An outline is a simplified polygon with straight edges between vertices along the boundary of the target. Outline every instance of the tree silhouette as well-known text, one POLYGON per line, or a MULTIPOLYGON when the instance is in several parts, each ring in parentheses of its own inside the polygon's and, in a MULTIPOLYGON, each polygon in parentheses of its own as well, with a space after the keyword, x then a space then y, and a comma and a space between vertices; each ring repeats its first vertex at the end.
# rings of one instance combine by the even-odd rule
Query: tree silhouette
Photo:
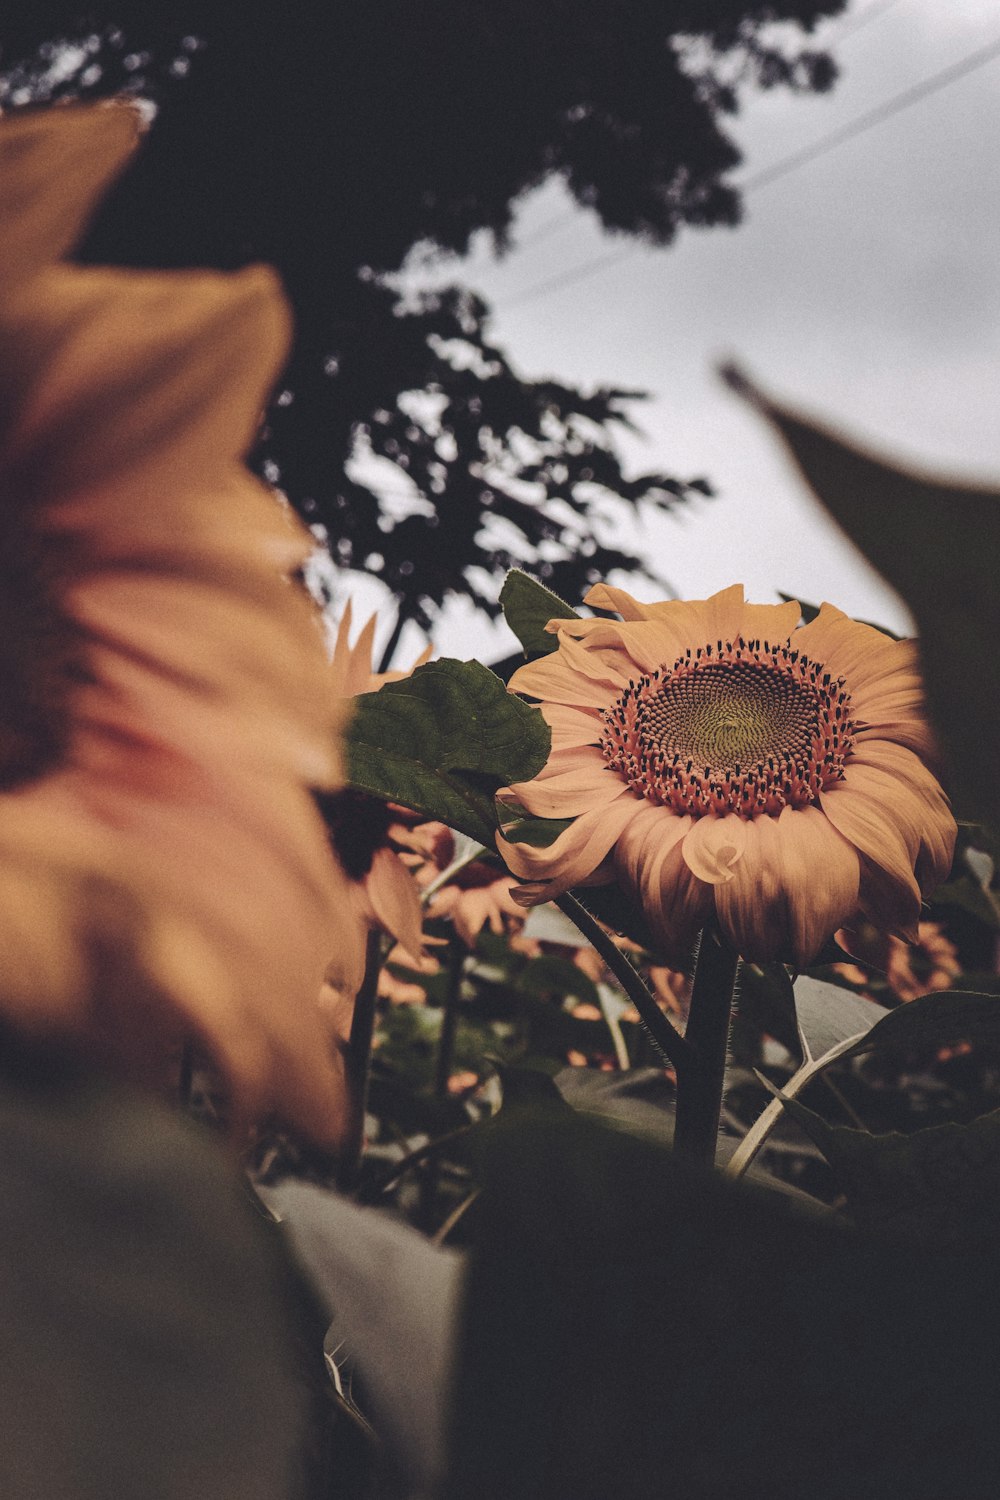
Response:
POLYGON ((554 174, 607 228, 666 245, 681 226, 735 225, 741 212, 737 191, 723 179, 741 158, 721 123, 737 109, 739 86, 825 89, 835 76, 829 57, 789 40, 844 7, 845 0, 617 0, 493 0, 478 6, 462 0, 367 0, 355 5, 210 0, 35 0, 0 19, 1 104, 12 109, 47 99, 133 93, 154 101, 158 111, 145 151, 104 206, 83 249, 84 258, 137 265, 234 267, 259 258, 278 266, 298 319, 295 350, 256 461, 312 523, 325 527, 334 561, 379 575, 400 601, 401 615, 426 624, 447 594, 458 592, 495 613, 496 574, 514 561, 533 568, 573 597, 611 567, 636 572, 642 560, 612 545, 616 506, 673 505, 709 486, 657 473, 626 480, 612 440, 637 393, 607 390, 586 394, 552 380, 525 381, 489 339, 487 306, 459 287, 407 302, 385 280, 417 245, 464 252, 474 231, 486 228, 505 249, 518 197, 554 174), (380 460, 377 484, 366 452, 380 460))

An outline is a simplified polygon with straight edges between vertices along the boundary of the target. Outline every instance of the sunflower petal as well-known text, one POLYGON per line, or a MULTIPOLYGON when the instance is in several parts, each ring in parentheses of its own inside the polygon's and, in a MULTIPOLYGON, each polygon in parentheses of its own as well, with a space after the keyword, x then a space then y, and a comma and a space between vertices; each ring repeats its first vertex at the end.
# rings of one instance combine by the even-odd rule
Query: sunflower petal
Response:
POLYGON ((692 873, 707 884, 718 885, 732 880, 737 865, 743 854, 748 835, 748 821, 733 813, 721 817, 707 816, 697 819, 683 843, 684 858, 692 873))
POLYGON ((643 804, 623 787, 624 794, 606 806, 581 815, 551 844, 544 848, 512 843, 497 835, 497 848, 513 874, 532 887, 531 905, 552 899, 593 874, 643 804))

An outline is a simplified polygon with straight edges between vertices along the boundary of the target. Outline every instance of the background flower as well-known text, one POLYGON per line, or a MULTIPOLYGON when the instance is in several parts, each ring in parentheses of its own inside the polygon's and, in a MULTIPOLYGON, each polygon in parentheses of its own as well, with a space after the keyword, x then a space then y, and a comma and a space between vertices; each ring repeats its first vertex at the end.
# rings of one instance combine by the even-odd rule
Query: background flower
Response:
POLYGON ((237 1117, 276 1111, 308 1133, 334 1141, 340 1127, 340 1064, 316 999, 330 958, 350 937, 344 886, 307 788, 339 783, 339 706, 323 691, 328 670, 318 617, 294 575, 310 551, 311 538, 240 463, 287 347, 290 320, 271 272, 149 274, 62 264, 100 193, 127 163, 138 139, 138 117, 130 106, 106 106, 18 116, 0 124, 0 510, 5 560, 0 727, 0 906, 3 943, 0 1014, 34 1035, 69 1039, 133 1070, 155 1074, 164 1050, 183 1031, 197 1035, 227 1077, 237 1117))
POLYGON ((913 940, 922 896, 947 876, 956 832, 945 796, 926 764, 932 750, 913 643, 892 640, 825 604, 814 621, 797 629, 799 605, 748 606, 738 585, 702 601, 641 604, 623 591, 601 585, 591 590, 586 602, 624 618, 552 620, 559 649, 515 672, 510 688, 539 700, 552 734, 552 756, 540 776, 509 791, 534 816, 573 820, 547 848, 498 839, 508 866, 527 883, 521 898, 540 902, 584 881, 619 879, 634 894, 667 954, 680 955, 711 915, 744 957, 764 961, 781 955, 805 965, 834 930, 860 912, 882 928, 913 940))
MULTIPOLYGON (((407 844, 407 828, 419 819, 405 809, 353 788, 345 788, 322 797, 321 805, 334 849, 348 877, 348 898, 355 921, 355 932, 365 934, 370 927, 378 927, 395 937, 415 964, 422 956, 422 912, 418 890, 408 868, 399 857, 398 848, 407 844)), ((352 606, 348 601, 337 631, 330 670, 329 697, 347 713, 353 696, 378 690, 385 682, 401 680, 410 672, 396 671, 379 674, 372 670, 372 651, 378 615, 373 613, 351 646, 352 606)), ((356 939, 346 960, 358 984, 364 967, 364 938, 356 939)), ((434 648, 428 646, 410 671, 427 660, 434 648)))

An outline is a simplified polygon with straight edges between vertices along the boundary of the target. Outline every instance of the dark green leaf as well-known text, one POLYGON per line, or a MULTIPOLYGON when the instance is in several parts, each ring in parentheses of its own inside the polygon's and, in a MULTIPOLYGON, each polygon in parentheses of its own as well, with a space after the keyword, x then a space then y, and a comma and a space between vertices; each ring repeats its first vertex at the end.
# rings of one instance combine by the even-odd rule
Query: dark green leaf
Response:
POLYGON ((788 972, 782 964, 774 963, 765 965, 743 964, 739 972, 737 1002, 737 1020, 747 1024, 758 1034, 765 1033, 775 1038, 795 1057, 800 1053, 800 1041, 797 1029, 794 992, 788 972))
POLYGON ((960 876, 933 892, 933 904, 955 907, 966 912, 993 930, 1000 928, 1000 918, 990 892, 969 876, 960 876))
POLYGON ((887 1048, 927 1048, 963 1041, 1000 1047, 1000 996, 962 991, 942 991, 924 995, 886 1014, 852 1050, 852 1054, 887 1048))
POLYGON ((864 1226, 940 1243, 995 1244, 1000 1238, 1000 1111, 985 1115, 967 1124, 948 1123, 906 1135, 896 1132, 877 1135, 847 1127, 831 1126, 796 1100, 784 1099, 785 1107, 814 1141, 833 1168, 856 1222, 864 1226))
POLYGON ((506 621, 520 642, 527 658, 548 654, 557 649, 557 637, 543 628, 549 620, 557 618, 579 618, 578 613, 550 590, 526 573, 518 569, 512 569, 507 575, 499 595, 506 621))
POLYGON ((528 817, 502 826, 503 835, 509 842, 526 844, 536 847, 549 847, 575 820, 571 818, 555 819, 536 817, 528 817))
POLYGON ((1000 495, 995 490, 924 475, 895 465, 771 400, 736 370, 726 376, 777 428, 814 493, 887 581, 900 592, 917 619, 929 708, 954 774, 956 792, 963 808, 994 826, 1000 825, 1000 781, 995 773, 1000 751, 1000 597, 995 582, 1000 574, 1000 495))
POLYGON ((508 692, 501 681, 482 664, 447 659, 422 666, 408 677, 355 699, 356 712, 347 732, 348 780, 353 787, 401 804, 469 835, 492 848, 496 830, 493 793, 506 782, 531 779, 543 766, 549 753, 550 732, 540 713, 508 692))

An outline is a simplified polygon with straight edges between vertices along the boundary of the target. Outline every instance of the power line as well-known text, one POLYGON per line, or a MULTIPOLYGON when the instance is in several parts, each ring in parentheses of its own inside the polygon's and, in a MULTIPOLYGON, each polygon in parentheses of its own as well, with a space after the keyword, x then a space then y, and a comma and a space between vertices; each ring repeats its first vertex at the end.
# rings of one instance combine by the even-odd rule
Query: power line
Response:
MULTIPOLYGON (((737 185, 744 194, 754 192, 798 170, 981 68, 1000 57, 1000 37, 963 58, 869 110, 815 142, 794 152, 737 185)), ((507 310, 595 274, 607 265, 636 253, 636 245, 630 244, 542 280, 501 304, 507 310)))
MULTIPOLYGON (((897 4, 900 0, 873 0, 868 5, 842 23, 831 41, 836 47, 872 22, 879 19, 897 4)), ((517 241, 518 250, 523 250, 542 242, 555 232, 575 219, 579 210, 575 206, 558 212, 517 241)))
POLYGON ((748 179, 742 185, 743 191, 753 191, 769 184, 864 133, 1000 57, 1000 37, 957 62, 873 108, 814 144, 803 148, 748 179))
POLYGON ((873 0, 870 4, 853 16, 846 18, 833 40, 835 45, 839 45, 845 40, 871 23, 879 19, 899 2, 899 0, 873 0))

